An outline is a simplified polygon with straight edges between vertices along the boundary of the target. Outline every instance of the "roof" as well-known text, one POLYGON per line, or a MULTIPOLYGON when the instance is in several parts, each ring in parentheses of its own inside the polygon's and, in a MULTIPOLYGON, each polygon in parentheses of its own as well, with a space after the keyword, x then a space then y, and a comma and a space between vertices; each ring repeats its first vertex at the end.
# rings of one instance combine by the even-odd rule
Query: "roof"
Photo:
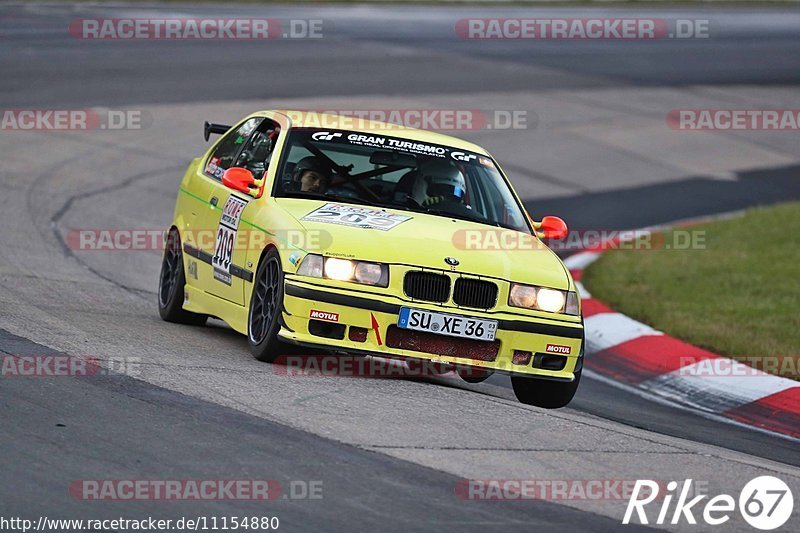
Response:
POLYGON ((470 151, 485 155, 489 155, 485 149, 473 143, 451 136, 420 129, 383 122, 364 119, 354 115, 317 113, 313 111, 291 110, 271 110, 265 112, 275 112, 287 116, 291 122, 291 127, 308 127, 324 129, 337 129, 377 135, 383 135, 436 144, 470 151))

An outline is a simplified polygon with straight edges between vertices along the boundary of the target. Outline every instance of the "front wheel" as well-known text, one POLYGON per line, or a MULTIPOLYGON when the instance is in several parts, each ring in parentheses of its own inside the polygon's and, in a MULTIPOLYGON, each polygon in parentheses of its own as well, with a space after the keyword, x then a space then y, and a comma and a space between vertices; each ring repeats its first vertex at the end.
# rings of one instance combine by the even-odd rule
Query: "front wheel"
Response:
POLYGON ((254 282, 248 317, 248 341, 251 352, 256 359, 263 362, 272 362, 285 351, 286 345, 279 340, 278 335, 280 328, 279 315, 282 311, 283 301, 283 274, 280 259, 276 250, 271 249, 265 256, 259 265, 254 282))
POLYGON ((163 256, 158 291, 158 301, 159 315, 163 320, 171 322, 192 325, 204 325, 207 319, 206 315, 189 312, 183 309, 185 279, 180 236, 176 228, 172 228, 168 234, 163 256))
POLYGON ((517 376, 511 376, 512 386, 516 397, 521 403, 549 409, 561 408, 570 403, 576 392, 580 381, 581 371, 575 372, 575 379, 571 382, 564 382, 517 376))

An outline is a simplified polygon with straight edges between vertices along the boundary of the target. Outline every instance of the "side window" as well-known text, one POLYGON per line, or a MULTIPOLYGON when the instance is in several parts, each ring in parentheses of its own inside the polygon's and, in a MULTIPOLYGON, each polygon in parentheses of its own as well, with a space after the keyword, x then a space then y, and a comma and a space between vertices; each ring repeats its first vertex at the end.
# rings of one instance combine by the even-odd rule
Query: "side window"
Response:
POLYGON ((208 162, 205 169, 206 174, 216 179, 220 180, 224 171, 230 168, 247 140, 264 118, 256 117, 248 120, 235 130, 230 132, 220 141, 208 162))
POLYGON ((237 158, 234 166, 248 168, 256 179, 261 179, 268 168, 269 164, 280 130, 279 125, 271 120, 265 119, 246 143, 244 147, 237 158))

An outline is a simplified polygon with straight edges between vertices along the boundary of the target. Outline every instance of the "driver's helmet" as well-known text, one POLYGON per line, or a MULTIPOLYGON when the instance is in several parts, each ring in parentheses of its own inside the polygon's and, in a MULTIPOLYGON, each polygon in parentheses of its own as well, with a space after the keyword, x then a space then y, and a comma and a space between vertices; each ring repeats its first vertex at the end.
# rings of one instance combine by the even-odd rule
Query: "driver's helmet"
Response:
POLYGON ((455 165, 448 161, 436 160, 430 160, 421 164, 419 170, 419 178, 416 182, 412 196, 421 204, 444 201, 463 203, 466 186, 465 179, 462 173, 455 165))
POLYGON ((329 167, 321 162, 316 156, 307 156, 299 161, 295 166, 292 177, 294 181, 299 181, 305 171, 312 170, 318 173, 329 181, 331 178, 331 171, 329 167))

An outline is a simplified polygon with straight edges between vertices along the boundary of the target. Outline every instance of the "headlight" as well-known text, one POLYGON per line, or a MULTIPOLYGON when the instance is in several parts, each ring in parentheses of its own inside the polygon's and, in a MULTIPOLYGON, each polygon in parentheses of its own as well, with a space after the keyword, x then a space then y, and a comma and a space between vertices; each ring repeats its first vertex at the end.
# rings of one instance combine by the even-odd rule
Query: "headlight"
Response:
POLYGON ((543 311, 554 312, 559 312, 563 308, 565 301, 565 294, 561 291, 545 288, 540 288, 537 293, 537 307, 543 311))
POLYGON ((388 287, 388 265, 323 256, 315 254, 308 254, 303 260, 297 272, 299 275, 343 281, 347 281, 376 286, 388 287))
POLYGON ((509 294, 508 304, 511 306, 544 311, 554 313, 561 313, 579 316, 579 309, 577 295, 575 292, 571 292, 547 288, 512 283, 509 294))
POLYGON ((355 268, 355 280, 361 283, 371 285, 377 285, 381 280, 383 273, 382 265, 371 263, 359 262, 355 268))
POLYGON ((514 306, 526 308, 534 308, 536 301, 536 288, 529 286, 516 284, 512 284, 510 292, 509 303, 514 306))
POLYGON ((332 258, 326 258, 324 266, 324 273, 326 278, 342 281, 347 281, 352 279, 355 265, 352 261, 344 259, 332 258))

